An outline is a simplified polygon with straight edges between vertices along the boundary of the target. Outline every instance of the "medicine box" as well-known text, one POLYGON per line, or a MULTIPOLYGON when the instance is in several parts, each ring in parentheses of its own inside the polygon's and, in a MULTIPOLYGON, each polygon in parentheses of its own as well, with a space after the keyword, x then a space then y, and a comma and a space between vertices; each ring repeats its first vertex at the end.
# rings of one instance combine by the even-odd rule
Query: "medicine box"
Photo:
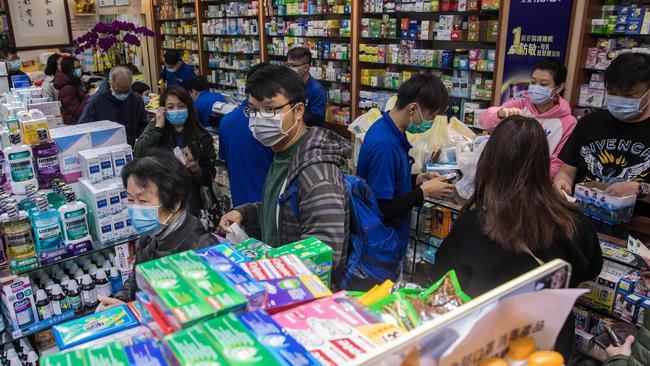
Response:
POLYGON ((634 323, 636 320, 638 310, 641 304, 646 298, 642 296, 635 294, 631 294, 625 297, 625 304, 619 316, 626 321, 634 323))
POLYGON ((637 318, 636 322, 637 326, 641 327, 644 325, 645 317, 645 313, 650 306, 650 299, 646 298, 645 298, 641 304, 640 304, 637 315, 637 318))
POLYGON ((595 182, 581 183, 576 185, 575 190, 576 205, 588 216, 612 225, 615 225, 630 221, 632 219, 634 208, 636 201, 636 195, 632 195, 623 197, 615 197, 604 193, 605 185, 595 182))
POLYGON ((10 276, 7 280, 2 282, 2 291, 1 295, 2 301, 2 313, 3 313, 13 336, 20 336, 23 330, 38 321, 33 292, 29 277, 27 276, 10 276))

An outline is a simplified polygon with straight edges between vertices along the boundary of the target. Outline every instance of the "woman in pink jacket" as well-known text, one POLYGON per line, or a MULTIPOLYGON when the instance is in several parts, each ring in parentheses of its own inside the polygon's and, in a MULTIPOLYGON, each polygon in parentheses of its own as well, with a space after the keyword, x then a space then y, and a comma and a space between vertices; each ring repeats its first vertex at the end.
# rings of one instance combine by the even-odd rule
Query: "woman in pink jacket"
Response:
POLYGON ((567 71, 563 64, 553 58, 547 58, 537 63, 533 69, 526 99, 509 101, 500 106, 488 108, 480 117, 480 122, 483 127, 491 129, 500 123, 504 118, 514 115, 521 115, 534 118, 540 122, 546 133, 551 156, 551 162, 550 175, 551 179, 556 175, 563 163, 558 157, 561 150, 576 126, 576 119, 572 114, 571 107, 561 94, 565 86, 567 71))

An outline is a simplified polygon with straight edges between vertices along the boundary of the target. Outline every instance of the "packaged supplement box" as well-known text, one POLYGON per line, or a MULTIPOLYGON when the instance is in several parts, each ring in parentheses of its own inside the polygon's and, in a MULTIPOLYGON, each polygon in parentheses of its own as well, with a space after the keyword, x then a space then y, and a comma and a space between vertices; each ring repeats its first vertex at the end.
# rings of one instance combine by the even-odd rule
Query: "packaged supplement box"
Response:
POLYGON ((333 251, 331 247, 318 239, 313 237, 285 245, 281 247, 272 249, 267 252, 267 256, 272 257, 278 257, 283 255, 292 254, 296 254, 314 274, 318 275, 325 284, 329 287, 331 279, 331 273, 333 262, 333 251))
POLYGON ((320 364, 306 349, 293 338, 283 332, 281 327, 265 312, 260 309, 255 311, 238 315, 237 318, 258 341, 263 344, 270 353, 274 355, 276 359, 281 360, 288 366, 316 366, 320 364))
POLYGON ((198 326, 194 326, 165 337, 165 345, 168 352, 170 361, 177 366, 202 366, 206 365, 215 366, 225 366, 227 363, 223 355, 215 349, 208 335, 202 327, 198 326))
POLYGON ((253 365, 276 366, 284 365, 280 361, 275 359, 271 354, 256 338, 251 335, 247 329, 237 318, 234 314, 228 314, 205 322, 200 325, 209 336, 218 351, 225 357, 225 361, 228 365, 235 366, 253 365))
POLYGON ((256 239, 251 238, 239 244, 234 244, 234 249, 235 249, 242 253, 251 260, 259 260, 265 258, 267 252, 272 248, 266 244, 256 239))
POLYGON ((273 279, 262 281, 268 292, 268 297, 265 308, 270 313, 276 313, 319 298, 327 297, 332 295, 331 291, 325 286, 318 276, 314 275, 307 275, 303 276, 278 279, 273 279))
POLYGON ((239 266, 257 280, 266 280, 293 277, 313 274, 295 254, 290 254, 279 257, 267 259, 258 260, 246 263, 243 263, 239 266))
MULTIPOLYGON (((163 261, 170 264, 179 275, 200 295, 202 299, 210 304, 219 315, 232 311, 243 310, 246 306, 246 300, 242 294, 236 290, 217 272, 212 269, 195 253, 191 251, 186 251, 161 258, 163 261)), ((184 289, 184 291, 190 291, 190 289, 184 289)))
POLYGON ((64 350, 72 347, 81 344, 135 327, 139 325, 137 320, 125 304, 117 307, 111 308, 98 313, 94 313, 71 321, 53 326, 52 329, 54 336, 60 349, 64 350))
POLYGON ((264 307, 266 298, 266 291, 264 286, 253 278, 236 264, 228 259, 228 257, 219 249, 224 243, 195 252, 199 258, 205 262, 210 268, 218 273, 235 289, 247 299, 247 310, 255 310, 264 307))
POLYGON ((170 264, 161 258, 140 264, 136 266, 136 280, 139 288, 151 298, 152 304, 160 310, 160 314, 164 316, 168 324, 175 330, 189 326, 201 320, 214 316, 216 309, 195 291, 190 291, 191 287, 182 277, 171 268, 170 264))

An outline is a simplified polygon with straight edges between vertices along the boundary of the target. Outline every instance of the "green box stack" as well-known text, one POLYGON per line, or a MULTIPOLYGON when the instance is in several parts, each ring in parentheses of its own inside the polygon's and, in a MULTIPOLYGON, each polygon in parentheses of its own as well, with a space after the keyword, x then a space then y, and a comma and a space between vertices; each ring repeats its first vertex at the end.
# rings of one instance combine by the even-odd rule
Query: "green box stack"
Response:
POLYGON ((331 278, 331 273, 333 262, 333 251, 331 247, 316 238, 312 237, 288 244, 281 247, 272 249, 267 252, 267 256, 272 258, 290 254, 294 254, 299 257, 313 273, 319 276, 322 281, 329 287, 331 278))

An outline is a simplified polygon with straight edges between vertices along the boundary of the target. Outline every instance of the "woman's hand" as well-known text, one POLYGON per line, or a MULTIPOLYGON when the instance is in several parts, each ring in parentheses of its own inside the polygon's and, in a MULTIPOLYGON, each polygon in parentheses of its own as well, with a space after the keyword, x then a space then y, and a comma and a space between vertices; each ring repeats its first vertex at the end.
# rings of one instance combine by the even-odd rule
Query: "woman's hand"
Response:
POLYGON ((164 127, 165 123, 165 115, 166 109, 163 107, 159 107, 156 111, 155 118, 155 127, 162 128, 164 127))
POLYGON ((194 174, 197 174, 199 170, 199 166, 198 162, 194 159, 193 155, 190 150, 186 147, 182 149, 183 156, 185 160, 185 165, 188 170, 194 174))
POLYGON ((95 312, 99 312, 107 309, 125 304, 124 302, 118 299, 104 296, 99 296, 97 297, 100 303, 95 311, 95 312))
POLYGON ((633 344, 635 340, 634 336, 630 335, 626 339, 623 345, 622 345, 618 347, 610 346, 606 349, 606 351, 609 357, 612 357, 618 355, 630 356, 631 355, 631 351, 632 345, 633 344))
POLYGON ((604 191, 604 193, 612 196, 621 197, 633 195, 637 195, 639 192, 639 187, 640 183, 636 182, 619 182, 609 185, 604 191))
POLYGON ((230 226, 235 223, 240 226, 243 218, 240 212, 236 211, 237 210, 232 210, 221 217, 219 228, 223 233, 227 233, 231 232, 230 226))
POLYGON ((497 117, 501 119, 508 118, 506 117, 518 115, 523 115, 523 111, 521 109, 517 108, 501 108, 497 113, 497 117))

